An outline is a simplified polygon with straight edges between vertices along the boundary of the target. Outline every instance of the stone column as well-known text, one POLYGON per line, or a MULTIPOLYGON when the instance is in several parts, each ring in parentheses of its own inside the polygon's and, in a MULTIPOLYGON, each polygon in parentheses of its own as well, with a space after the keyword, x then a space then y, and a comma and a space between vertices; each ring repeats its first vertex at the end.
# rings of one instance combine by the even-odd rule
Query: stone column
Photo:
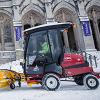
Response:
POLYGON ((13 9, 13 20, 14 32, 15 44, 16 58, 16 59, 20 59, 23 58, 23 54, 22 43, 22 25, 21 21, 20 8, 19 6, 20 2, 17 2, 20 0, 12 0, 13 5, 14 5, 12 9, 13 9))
POLYGON ((23 47, 23 41, 22 36, 23 38, 22 33, 22 23, 20 22, 13 22, 14 28, 14 34, 15 44, 16 58, 16 59, 20 59, 23 58, 23 50, 22 45, 23 47))
POLYGON ((87 51, 95 51, 96 50, 94 44, 92 32, 90 24, 89 19, 88 17, 80 17, 81 25, 82 25, 83 35, 85 47, 86 52, 87 51))
POLYGON ((46 19, 47 23, 55 22, 54 21, 54 19, 52 11, 52 7, 51 0, 45 0, 45 4, 46 14, 46 19))
POLYGON ((92 14, 93 20, 93 24, 95 31, 94 29, 96 36, 98 48, 100 51, 100 34, 98 24, 97 20, 97 16, 95 10, 93 8, 92 14))
MULTIPOLYGON (((67 30, 63 32, 63 36, 65 45, 66 48, 70 48, 69 47, 68 35, 67 30)), ((63 10, 62 9, 62 14, 63 22, 66 22, 65 14, 63 10)))
POLYGON ((64 41, 66 49, 67 48, 69 48, 69 43, 68 39, 67 30, 64 32, 63 33, 64 41))
POLYGON ((93 51, 96 50, 94 45, 93 36, 92 36, 91 26, 90 25, 89 19, 87 15, 87 14, 84 8, 84 2, 82 1, 81 2, 78 2, 78 5, 79 5, 79 19, 80 19, 80 25, 82 30, 80 34, 81 34, 81 39, 83 38, 83 41, 81 43, 82 43, 82 45, 84 45, 84 49, 85 51, 93 51), (83 42, 83 43, 82 43, 83 42))
POLYGON ((77 27, 74 29, 76 34, 75 35, 77 36, 75 36, 77 40, 77 48, 83 50, 85 50, 85 46, 84 42, 83 33, 81 25, 79 18, 78 16, 76 19, 75 17, 75 22, 77 27))

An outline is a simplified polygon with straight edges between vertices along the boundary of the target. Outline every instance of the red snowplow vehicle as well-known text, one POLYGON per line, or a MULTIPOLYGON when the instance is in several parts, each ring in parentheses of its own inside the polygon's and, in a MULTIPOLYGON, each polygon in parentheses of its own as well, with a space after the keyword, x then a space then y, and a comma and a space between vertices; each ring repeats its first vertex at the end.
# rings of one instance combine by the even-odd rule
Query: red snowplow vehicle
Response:
POLYGON ((84 85, 89 89, 95 89, 99 86, 99 82, 98 79, 100 76, 100 74, 94 72, 92 67, 90 66, 89 65, 88 61, 84 60, 84 58, 81 54, 69 53, 65 53, 64 45, 63 43, 61 34, 66 30, 72 26, 73 24, 69 22, 65 23, 54 23, 43 25, 42 25, 27 29, 24 32, 24 63, 23 68, 27 83, 39 83, 46 89, 52 91, 57 90, 60 86, 60 82, 62 78, 65 78, 66 80, 71 77, 76 84, 80 85, 84 85))

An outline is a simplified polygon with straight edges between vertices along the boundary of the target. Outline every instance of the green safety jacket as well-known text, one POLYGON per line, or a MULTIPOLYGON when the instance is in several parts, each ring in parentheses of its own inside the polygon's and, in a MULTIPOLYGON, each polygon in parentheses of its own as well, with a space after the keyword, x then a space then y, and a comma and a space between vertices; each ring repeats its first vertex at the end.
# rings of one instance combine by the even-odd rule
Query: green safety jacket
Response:
POLYGON ((42 45, 42 46, 41 50, 42 48, 41 53, 45 54, 49 53, 49 44, 46 42, 45 41, 42 45))

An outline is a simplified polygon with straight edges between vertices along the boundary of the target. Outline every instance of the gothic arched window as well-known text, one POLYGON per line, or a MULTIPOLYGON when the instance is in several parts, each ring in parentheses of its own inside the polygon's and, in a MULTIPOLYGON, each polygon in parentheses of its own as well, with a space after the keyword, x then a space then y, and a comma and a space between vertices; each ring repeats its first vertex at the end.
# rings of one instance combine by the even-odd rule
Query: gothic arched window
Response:
POLYGON ((10 50, 15 50, 13 48, 14 44, 14 40, 13 27, 13 21, 11 17, 10 17, 6 14, 1 12, 0 15, 0 50, 4 51, 5 50, 9 51, 10 50))

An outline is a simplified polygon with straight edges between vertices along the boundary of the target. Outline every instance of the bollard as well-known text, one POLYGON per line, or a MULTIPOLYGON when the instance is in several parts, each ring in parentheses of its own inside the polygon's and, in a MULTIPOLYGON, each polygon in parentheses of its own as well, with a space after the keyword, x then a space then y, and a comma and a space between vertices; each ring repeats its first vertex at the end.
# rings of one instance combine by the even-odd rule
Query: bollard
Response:
POLYGON ((94 60, 96 68, 97 68, 97 63, 96 56, 94 56, 94 60))
POLYGON ((90 65, 92 68, 92 57, 93 56, 89 55, 90 65))
POLYGON ((87 62, 87 53, 85 51, 85 59, 87 62))

